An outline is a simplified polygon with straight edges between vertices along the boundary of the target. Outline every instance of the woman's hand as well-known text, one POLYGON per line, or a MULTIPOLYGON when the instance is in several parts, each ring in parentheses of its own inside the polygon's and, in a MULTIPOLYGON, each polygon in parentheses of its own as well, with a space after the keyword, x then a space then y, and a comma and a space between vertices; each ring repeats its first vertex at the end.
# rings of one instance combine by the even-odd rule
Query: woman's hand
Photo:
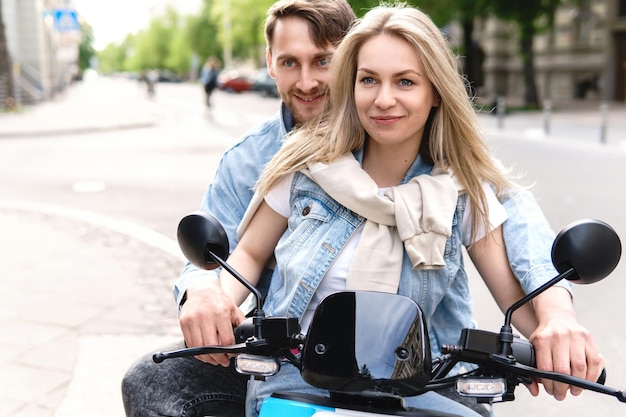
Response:
MULTIPOLYGON (((577 321, 570 294, 566 289, 559 287, 554 287, 547 290, 532 301, 539 323, 538 327, 529 338, 535 349, 537 366, 540 370, 556 372, 574 376, 595 382, 600 375, 605 365, 604 360, 590 332, 577 321)), ((547 392, 558 400, 565 399, 568 389, 573 396, 579 395, 583 389, 565 384, 544 379, 540 381, 547 392)), ((537 383, 533 383, 528 387, 532 395, 536 396, 540 392, 537 383)))

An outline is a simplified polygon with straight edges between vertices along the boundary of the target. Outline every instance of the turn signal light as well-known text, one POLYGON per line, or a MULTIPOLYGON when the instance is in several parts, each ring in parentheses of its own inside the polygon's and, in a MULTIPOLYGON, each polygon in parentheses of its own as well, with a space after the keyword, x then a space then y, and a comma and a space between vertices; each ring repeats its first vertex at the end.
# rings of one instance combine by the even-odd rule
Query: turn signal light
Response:
POLYGON ((246 354, 241 354, 236 357, 235 366, 236 370, 240 373, 254 376, 265 377, 274 375, 280 370, 280 361, 276 358, 261 356, 246 354))
POLYGON ((502 397, 506 392, 507 387, 505 378, 464 378, 457 380, 456 389, 460 395, 474 397, 493 398, 502 397))

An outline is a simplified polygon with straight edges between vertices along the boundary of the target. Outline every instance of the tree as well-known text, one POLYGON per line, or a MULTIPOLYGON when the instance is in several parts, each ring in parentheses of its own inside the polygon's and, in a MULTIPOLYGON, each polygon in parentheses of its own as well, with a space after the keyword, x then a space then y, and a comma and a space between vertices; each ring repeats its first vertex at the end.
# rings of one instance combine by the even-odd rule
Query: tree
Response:
POLYGON ((552 27, 556 10, 562 1, 559 0, 492 0, 492 9, 497 17, 505 21, 513 22, 517 25, 519 33, 519 42, 520 54, 523 65, 523 76, 525 88, 524 99, 526 107, 531 108, 539 108, 540 104, 537 89, 534 66, 534 58, 533 43, 535 35, 541 31, 552 27))
POLYGON ((215 22, 219 22, 216 32, 213 36, 214 40, 221 44, 226 51, 230 47, 233 58, 246 59, 250 58, 258 64, 264 62, 265 45, 263 29, 267 10, 276 0, 231 0, 227 2, 206 1, 211 2, 210 15, 215 22), (247 13, 235 13, 236 10, 245 10, 247 13))
POLYGON ((86 22, 82 20, 80 27, 81 37, 81 41, 79 45, 78 63, 81 74, 86 69, 90 68, 92 59, 95 55, 95 51, 93 46, 94 40, 94 36, 92 27, 86 22))
POLYGON ((0 0, 0 91, 6 91, 7 96, 5 97, 0 96, 0 98, 3 98, 0 103, 0 108, 5 108, 10 106, 9 99, 13 96, 14 92, 12 70, 12 61, 8 50, 8 46, 3 18, 2 7, 2 0, 0 0))
POLYGON ((97 53, 98 61, 98 70, 104 74, 109 74, 128 69, 126 66, 126 62, 128 57, 128 51, 132 49, 133 35, 128 35, 122 44, 110 43, 103 49, 97 53))
POLYGON ((189 17, 185 31, 187 41, 192 51, 203 61, 207 57, 212 55, 217 56, 222 56, 223 52, 223 47, 216 37, 219 30, 219 25, 217 20, 214 16, 212 9, 213 0, 203 0, 203 5, 199 14, 189 17))
POLYGON ((158 16, 151 19, 148 28, 137 33, 135 37, 131 55, 127 63, 128 69, 139 71, 150 69, 165 69, 176 70, 167 65, 167 60, 172 50, 171 42, 175 38, 175 34, 180 28, 180 17, 174 8, 168 8, 163 16, 158 16))

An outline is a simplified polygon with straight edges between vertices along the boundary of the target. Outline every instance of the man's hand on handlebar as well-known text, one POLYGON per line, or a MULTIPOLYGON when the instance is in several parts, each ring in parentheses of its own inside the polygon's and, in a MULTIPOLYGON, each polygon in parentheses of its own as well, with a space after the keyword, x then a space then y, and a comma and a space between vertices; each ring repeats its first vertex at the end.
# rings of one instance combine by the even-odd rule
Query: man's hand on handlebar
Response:
MULTIPOLYGON (((230 345, 236 343, 232 327, 239 325, 245 318, 243 313, 227 294, 223 290, 218 280, 209 280, 200 287, 194 287, 187 289, 185 302, 180 311, 179 322, 187 347, 197 347, 209 345, 230 345)), ((225 354, 208 354, 196 357, 196 358, 207 363, 227 367, 230 363, 230 357, 225 354)))

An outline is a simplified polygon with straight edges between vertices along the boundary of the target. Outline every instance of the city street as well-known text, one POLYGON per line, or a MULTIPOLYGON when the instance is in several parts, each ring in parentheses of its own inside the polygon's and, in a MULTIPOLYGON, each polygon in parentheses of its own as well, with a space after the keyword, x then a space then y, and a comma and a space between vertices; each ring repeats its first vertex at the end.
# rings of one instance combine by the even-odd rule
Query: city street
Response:
MULTIPOLYGON (((212 110, 205 109, 200 85, 159 83, 154 100, 147 99, 142 85, 135 81, 93 77, 69 88, 63 96, 17 114, 0 114, 0 245, 0 263, 4 268, 0 281, 4 301, 0 308, 0 366, 3 376, 0 386, 0 417, 25 417, 124 416, 119 390, 120 377, 134 359, 180 337, 171 287, 185 262, 174 240, 179 219, 197 208, 223 152, 251 127, 276 113, 280 100, 251 93, 233 94, 216 91, 212 110)), ((599 143, 601 114, 597 104, 554 111, 549 136, 542 132, 543 114, 515 114, 506 117, 499 128, 497 116, 481 115, 490 145, 505 165, 525 175, 519 182, 530 185, 556 232, 574 220, 593 217, 612 224, 622 239, 626 239, 626 220, 623 214, 622 179, 626 177, 626 108, 614 106, 608 115, 607 143, 599 143)), ((626 288, 624 262, 608 279, 592 286, 575 287, 575 302, 580 321, 592 331, 607 361, 608 385, 626 388, 626 368, 621 347, 626 326, 619 317, 626 288)), ((589 392, 559 403, 544 394, 534 399, 520 386, 517 402, 495 405, 496 416, 622 416, 626 406, 609 397, 589 392)), ((501 315, 475 273, 471 278, 479 327, 497 331, 502 323, 501 315)))

